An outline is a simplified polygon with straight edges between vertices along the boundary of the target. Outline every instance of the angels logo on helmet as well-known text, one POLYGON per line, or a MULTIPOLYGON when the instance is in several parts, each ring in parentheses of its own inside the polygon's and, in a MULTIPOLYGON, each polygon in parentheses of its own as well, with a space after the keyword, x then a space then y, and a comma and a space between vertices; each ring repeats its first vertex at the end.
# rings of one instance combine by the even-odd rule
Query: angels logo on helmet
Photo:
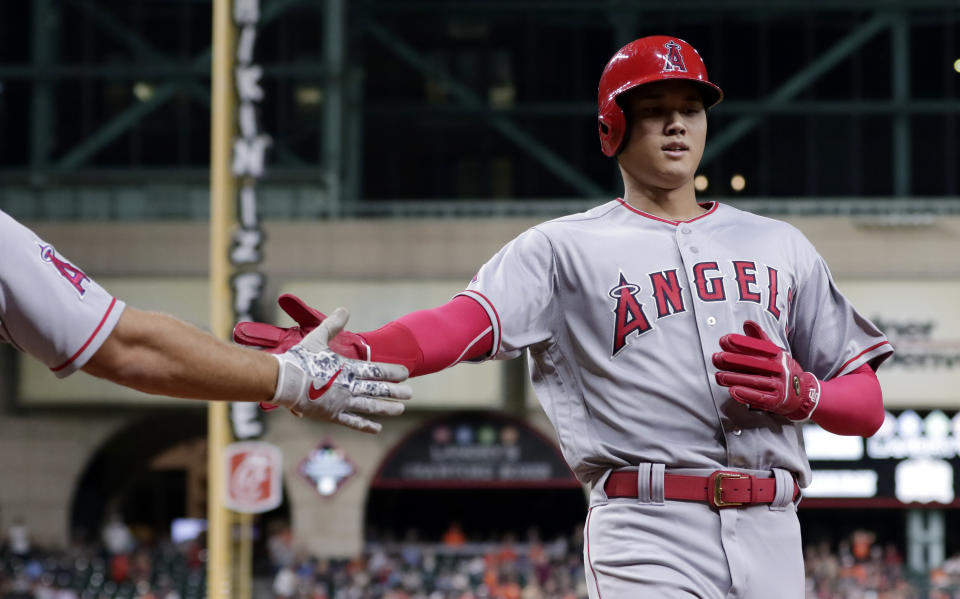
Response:
POLYGON ((664 64, 661 72, 687 72, 682 55, 680 51, 681 47, 676 41, 671 40, 663 45, 668 50, 664 58, 664 64))

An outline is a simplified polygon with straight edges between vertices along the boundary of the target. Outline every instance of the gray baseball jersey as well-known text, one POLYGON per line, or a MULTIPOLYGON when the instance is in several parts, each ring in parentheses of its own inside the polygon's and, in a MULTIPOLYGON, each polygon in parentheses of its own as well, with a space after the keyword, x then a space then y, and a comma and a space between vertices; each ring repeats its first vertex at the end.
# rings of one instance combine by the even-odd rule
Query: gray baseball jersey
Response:
POLYGON ((59 377, 65 377, 83 366, 112 332, 125 306, 123 302, 113 297, 87 275, 29 229, 0 210, 0 339, 33 356, 45 364, 59 377))
POLYGON ((583 552, 590 599, 631 599, 638 597, 729 599, 803 598, 804 573, 793 480, 806 487, 811 477, 800 426, 772 413, 747 410, 715 382, 712 358, 724 334, 741 332, 745 320, 758 322, 770 338, 789 351, 804 369, 825 380, 869 363, 876 368, 893 350, 878 328, 857 313, 836 287, 822 258, 798 229, 715 202, 704 215, 679 223, 643 213, 618 199, 582 213, 539 224, 517 237, 484 265, 464 293, 486 308, 493 328, 494 358, 513 358, 528 348, 531 377, 538 397, 555 428, 564 457, 580 480, 592 485, 583 552), (699 476, 730 468, 760 477, 775 476, 778 493, 773 504, 716 511, 705 503, 662 500, 664 470, 699 476), (602 485, 611 470, 637 470, 639 497, 608 499, 602 485))
POLYGON ((746 409, 715 383, 711 358, 723 334, 740 332, 747 318, 760 323, 770 338, 789 351, 805 369, 824 379, 844 374, 868 362, 876 366, 892 353, 891 345, 874 325, 857 313, 835 285, 825 263, 802 233, 788 224, 715 203, 702 216, 680 224, 637 211, 620 199, 584 212, 537 225, 513 240, 484 265, 464 293, 487 308, 494 330, 495 357, 512 358, 527 347, 534 390, 556 430, 564 456, 581 481, 592 483, 605 471, 651 461, 672 467, 769 469, 780 468, 794 472, 802 486, 808 485, 810 473, 802 442, 801 427, 771 413, 746 409))

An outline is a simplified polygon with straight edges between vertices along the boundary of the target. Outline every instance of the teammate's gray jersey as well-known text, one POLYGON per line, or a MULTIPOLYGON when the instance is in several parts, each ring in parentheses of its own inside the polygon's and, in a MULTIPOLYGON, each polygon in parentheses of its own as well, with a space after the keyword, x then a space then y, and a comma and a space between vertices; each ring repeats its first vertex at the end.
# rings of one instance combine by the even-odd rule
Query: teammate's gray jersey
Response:
POLYGON ((78 268, 68 261, 29 229, 0 210, 0 338, 43 362, 59 377, 65 377, 83 366, 112 332, 125 306, 123 302, 114 298, 78 268))
POLYGON ((741 333, 744 320, 758 321, 771 339, 789 351, 805 369, 826 380, 869 363, 876 368, 893 350, 882 333, 852 307, 836 287, 824 262, 806 238, 790 225, 716 203, 702 216, 679 224, 637 211, 620 199, 582 213, 539 224, 514 239, 485 264, 463 294, 476 299, 489 311, 494 331, 494 357, 513 358, 529 347, 531 377, 538 397, 555 428, 564 456, 581 481, 593 483, 604 471, 653 461, 670 467, 768 469, 776 467, 793 471, 803 487, 809 482, 810 469, 803 447, 801 427, 773 413, 747 410, 715 382, 711 358, 725 333, 741 333))

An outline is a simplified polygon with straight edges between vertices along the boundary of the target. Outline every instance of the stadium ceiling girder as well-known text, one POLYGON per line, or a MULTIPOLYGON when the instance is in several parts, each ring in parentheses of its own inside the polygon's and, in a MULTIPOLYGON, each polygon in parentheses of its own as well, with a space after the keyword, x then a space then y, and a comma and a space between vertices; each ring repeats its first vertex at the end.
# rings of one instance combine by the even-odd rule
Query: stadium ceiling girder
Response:
MULTIPOLYGON (((91 0, 64 0, 64 4, 83 11, 100 30, 121 42, 147 64, 126 66, 55 64, 51 50, 56 40, 34 20, 33 65, 0 65, 0 78, 33 78, 34 104, 31 145, 31 164, 35 171, 51 166, 60 171, 75 170, 181 89, 208 107, 209 91, 200 80, 209 74, 210 49, 185 62, 177 62, 155 48, 146 38, 91 0), (135 72, 170 78, 155 90, 153 98, 124 110, 55 160, 49 155, 53 131, 51 79, 57 77, 121 76, 135 72)), ((918 112, 957 112, 956 103, 910 100, 906 76, 909 28, 917 16, 906 11, 958 8, 957 0, 876 0, 870 4, 872 16, 765 99, 757 102, 726 101, 717 111, 742 115, 712 139, 703 160, 705 165, 758 125, 766 114, 793 112, 838 112, 848 111, 892 114, 896 139, 909 136, 906 114, 918 112), (887 101, 828 101, 790 102, 792 98, 871 37, 887 28, 891 29, 895 52, 893 57, 894 97, 887 101)), ((585 114, 594 110, 590 103, 555 106, 545 103, 522 105, 491 112, 472 91, 445 73, 429 72, 450 84, 462 112, 482 114, 492 127, 582 193, 597 195, 599 187, 511 121, 511 117, 534 112, 541 115, 585 114)), ((550 3, 551 12, 626 14, 642 9, 644 13, 686 12, 707 19, 718 13, 762 11, 772 15, 801 10, 851 11, 864 9, 862 0, 691 0, 654 4, 617 0, 557 1, 550 3)), ((545 3, 539 0, 435 1, 397 0, 389 2, 354 0, 361 18, 355 22, 375 38, 390 39, 389 49, 401 39, 370 16, 427 10, 475 16, 541 10, 545 3)), ((267 76, 330 76, 321 64, 264 65, 267 76)), ((261 27, 295 6, 323 9, 307 0, 263 0, 261 27)), ((893 143, 896 190, 909 188, 908 144, 893 143)), ((274 150, 280 166, 302 167, 307 164, 280 139, 276 139, 274 150)), ((429 66, 412 47, 404 43, 404 60, 425 75, 429 66)), ((34 0, 35 15, 57 9, 58 1, 34 0)), ((392 110, 372 102, 367 106, 374 111, 392 110)))
MULTIPOLYGON (((960 103, 953 100, 915 100, 871 99, 845 100, 802 100, 772 103, 762 100, 725 100, 714 111, 727 115, 735 115, 759 113, 768 114, 861 114, 888 115, 894 113, 921 114, 960 113, 960 103)), ((534 103, 520 103, 497 109, 497 113, 506 116, 531 116, 568 118, 572 116, 584 117, 596 113, 596 105, 592 102, 582 102, 550 103, 538 102, 534 103)), ((470 114, 491 111, 489 107, 471 107, 446 105, 426 107, 420 103, 366 102, 366 112, 380 116, 406 116, 428 112, 435 114, 470 114)))
MULTIPOLYGON (((97 130, 65 153, 54 165, 58 171, 67 171, 80 167, 98 151, 116 139, 182 89, 206 106, 210 105, 210 90, 195 79, 209 74, 211 58, 211 48, 200 53, 185 67, 173 60, 150 44, 140 33, 131 29, 110 15, 104 8, 86 0, 67 0, 68 3, 78 8, 91 17, 98 27, 152 63, 159 63, 173 75, 177 76, 178 80, 165 83, 156 89, 149 100, 134 104, 104 124, 97 130), (185 81, 181 78, 185 75, 192 78, 185 81)), ((286 8, 301 0, 276 0, 265 7, 261 15, 261 27, 281 15, 286 8)), ((283 165, 304 166, 306 162, 289 149, 282 140, 275 140, 274 150, 283 165)), ((36 162, 45 163, 50 157, 35 156, 36 162)), ((35 131, 34 143, 38 142, 35 131)), ((48 147, 44 144, 39 147, 48 147)))
MULTIPOLYGON (((478 113, 486 121, 499 133, 526 152, 556 176, 587 197, 600 197, 606 195, 602 188, 534 137, 526 132, 513 121, 495 111, 486 110, 478 113)), ((456 101, 467 107, 476 109, 486 106, 479 96, 467 86, 456 79, 445 70, 432 64, 409 44, 385 27, 371 19, 364 23, 365 30, 386 49, 394 54, 426 78, 432 79, 442 84, 456 101)))
MULTIPOLYGON (((30 159, 32 167, 36 170, 46 167, 51 146, 54 120, 54 90, 51 82, 38 80, 34 82, 32 89, 32 106, 30 128, 30 159)), ((33 16, 33 35, 31 51, 34 67, 38 70, 45 68, 53 62, 53 45, 56 41, 49 35, 49 31, 40 16, 49 14, 51 0, 36 0, 32 6, 33 16)))
MULTIPOLYGON (((858 48, 872 37, 890 26, 894 19, 890 13, 877 13, 869 20, 854 29, 825 52, 791 77, 760 102, 774 109, 785 104, 798 95, 825 73, 849 56, 858 48)), ((763 114, 745 114, 719 132, 711 141, 704 153, 701 164, 706 165, 725 151, 733 144, 756 127, 763 118, 763 114)))
POLYGON ((369 13, 384 14, 423 12, 433 13, 440 10, 446 13, 462 15, 533 12, 547 8, 553 13, 609 13, 617 11, 641 9, 646 13, 659 13, 698 12, 702 14, 738 12, 753 13, 760 11, 788 12, 817 10, 832 11, 862 10, 866 7, 872 10, 909 8, 919 9, 957 8, 956 0, 873 0, 869 3, 862 0, 677 0, 670 2, 652 2, 637 0, 486 0, 480 2, 475 0, 353 0, 369 13))

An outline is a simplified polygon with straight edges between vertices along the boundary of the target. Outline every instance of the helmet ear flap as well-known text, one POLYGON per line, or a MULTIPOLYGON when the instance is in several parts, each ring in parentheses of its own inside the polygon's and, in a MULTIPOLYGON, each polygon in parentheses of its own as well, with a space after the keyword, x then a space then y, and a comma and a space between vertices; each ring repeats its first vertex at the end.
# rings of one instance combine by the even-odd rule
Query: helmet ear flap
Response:
POLYGON ((612 157, 620 152, 627 132, 626 115, 615 100, 607 103, 605 107, 598 114, 598 130, 601 142, 601 149, 605 156, 612 157))

